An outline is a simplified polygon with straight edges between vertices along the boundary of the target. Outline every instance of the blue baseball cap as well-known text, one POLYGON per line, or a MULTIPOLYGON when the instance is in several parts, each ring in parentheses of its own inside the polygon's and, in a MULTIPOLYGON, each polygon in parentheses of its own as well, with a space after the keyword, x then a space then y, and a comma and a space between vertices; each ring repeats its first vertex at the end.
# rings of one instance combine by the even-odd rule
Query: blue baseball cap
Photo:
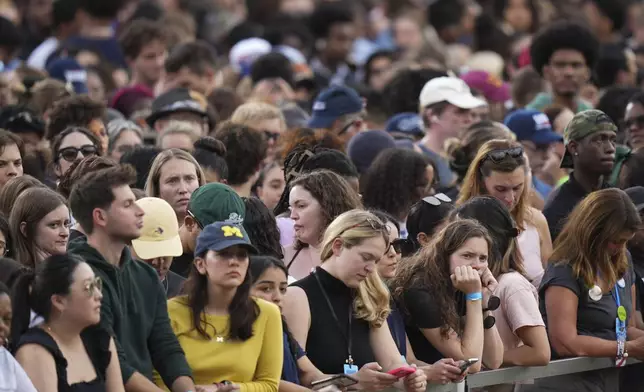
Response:
POLYGON ((244 247, 252 254, 258 254, 257 249, 252 245, 246 232, 242 226, 236 224, 224 222, 215 222, 205 227, 198 236, 195 249, 195 255, 199 256, 204 255, 208 250, 219 251, 237 245, 244 247))
POLYGON ((74 58, 60 58, 51 62, 47 67, 47 71, 51 78, 59 80, 72 87, 76 94, 88 94, 87 79, 87 72, 74 58))
POLYGON ((390 133, 395 132, 407 135, 413 137, 423 137, 425 134, 424 125, 421 117, 416 113, 407 112, 405 113, 400 113, 390 118, 385 125, 385 130, 390 133))
POLYGON ((506 116, 504 123, 516 136, 518 141, 530 141, 537 145, 546 145, 563 141, 563 136, 554 131, 546 114, 536 110, 526 109, 519 109, 506 116))
POLYGON ((337 119, 342 116, 347 114, 358 113, 363 110, 363 101, 360 95, 353 89, 349 87, 340 85, 335 85, 323 90, 315 99, 312 109, 312 116, 309 122, 309 127, 314 128, 330 128, 337 119))

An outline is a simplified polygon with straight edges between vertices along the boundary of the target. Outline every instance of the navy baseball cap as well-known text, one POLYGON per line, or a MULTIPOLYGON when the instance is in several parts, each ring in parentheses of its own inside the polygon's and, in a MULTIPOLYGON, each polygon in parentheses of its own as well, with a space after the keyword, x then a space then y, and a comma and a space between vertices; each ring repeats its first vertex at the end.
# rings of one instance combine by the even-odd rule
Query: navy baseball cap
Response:
POLYGON ((635 186, 625 190, 626 194, 628 195, 635 206, 640 213, 644 210, 644 187, 640 186, 635 186))
POLYGON ((254 254, 258 253, 257 249, 252 245, 244 228, 240 225, 224 222, 215 222, 205 227, 198 236, 195 249, 195 255, 200 256, 204 255, 208 250, 221 251, 230 247, 237 245, 241 246, 247 249, 249 253, 254 254))
POLYGON ((394 132, 411 136, 412 137, 423 137, 425 134, 424 125, 421 117, 417 113, 407 112, 395 115, 388 120, 385 126, 385 130, 389 133, 394 132))
POLYGON ((557 142, 563 142, 563 136, 554 131, 546 114, 536 110, 526 109, 520 109, 511 113, 505 118, 504 123, 516 136, 518 141, 530 141, 537 145, 546 145, 557 142))
POLYGON ((329 87, 321 92, 315 99, 312 109, 312 116, 308 125, 312 128, 330 128, 335 120, 344 115, 361 112, 363 109, 363 101, 361 96, 353 89, 350 87, 339 85, 329 87))
POLYGON ((87 79, 87 72, 74 58, 60 58, 51 62, 47 67, 47 72, 51 78, 59 80, 72 87, 76 94, 88 94, 87 79))

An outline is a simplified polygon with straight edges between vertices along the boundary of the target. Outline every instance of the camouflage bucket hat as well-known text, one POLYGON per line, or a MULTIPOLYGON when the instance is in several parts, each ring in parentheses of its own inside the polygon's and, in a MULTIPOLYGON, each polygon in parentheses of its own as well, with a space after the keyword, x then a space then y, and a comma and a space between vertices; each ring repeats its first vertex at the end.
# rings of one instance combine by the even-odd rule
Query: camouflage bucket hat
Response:
POLYGON ((581 140, 597 132, 608 131, 617 132, 617 127, 609 117, 604 112, 594 109, 578 112, 566 127, 563 136, 566 149, 560 165, 561 168, 573 168, 573 159, 572 154, 568 151, 567 147, 570 141, 576 141, 581 140))

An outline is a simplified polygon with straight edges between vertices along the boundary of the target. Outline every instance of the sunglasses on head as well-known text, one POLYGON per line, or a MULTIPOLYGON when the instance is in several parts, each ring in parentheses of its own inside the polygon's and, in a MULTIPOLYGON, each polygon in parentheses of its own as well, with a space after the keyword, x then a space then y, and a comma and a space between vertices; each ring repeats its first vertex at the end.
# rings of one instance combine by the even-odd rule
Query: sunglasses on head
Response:
POLYGON ((440 193, 435 195, 426 197, 422 199, 424 202, 429 204, 433 206, 438 206, 444 203, 451 203, 452 201, 453 200, 443 193, 440 193))
POLYGON ((524 153, 523 147, 513 147, 515 148, 494 150, 487 153, 484 159, 484 161, 488 159, 494 162, 494 163, 498 163, 502 161, 508 157, 515 159, 522 157, 524 153))
POLYGON ((66 162, 73 162, 77 160, 78 154, 80 152, 84 158, 96 155, 97 154, 97 150, 96 146, 92 145, 85 145, 79 148, 73 147, 67 147, 59 150, 59 156, 63 158, 66 162))

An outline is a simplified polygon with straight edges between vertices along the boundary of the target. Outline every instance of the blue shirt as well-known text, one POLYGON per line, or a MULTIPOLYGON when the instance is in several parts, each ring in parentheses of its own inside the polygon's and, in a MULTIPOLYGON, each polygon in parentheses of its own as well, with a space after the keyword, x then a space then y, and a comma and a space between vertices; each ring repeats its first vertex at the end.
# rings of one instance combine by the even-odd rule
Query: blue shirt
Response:
POLYGON ((301 358, 306 355, 302 349, 297 342, 295 343, 297 346, 297 352, 293 353, 291 350, 286 332, 283 332, 283 348, 284 352, 283 357, 283 366, 281 380, 291 382, 295 384, 300 385, 299 374, 299 369, 297 365, 297 361, 301 358))
POLYGON ((534 177, 533 175, 533 187, 541 196, 545 201, 552 190, 554 188, 534 177))
POLYGON ((392 306, 392 310, 389 316, 388 315, 387 321, 390 331, 395 342, 401 355, 405 358, 407 354, 406 349, 406 335, 405 324, 402 315, 393 303, 392 306))
POLYGON ((63 44, 74 49, 95 51, 102 56, 104 60, 108 62, 117 68, 123 69, 127 69, 128 67, 119 42, 114 38, 94 38, 78 36, 72 36, 63 44))

